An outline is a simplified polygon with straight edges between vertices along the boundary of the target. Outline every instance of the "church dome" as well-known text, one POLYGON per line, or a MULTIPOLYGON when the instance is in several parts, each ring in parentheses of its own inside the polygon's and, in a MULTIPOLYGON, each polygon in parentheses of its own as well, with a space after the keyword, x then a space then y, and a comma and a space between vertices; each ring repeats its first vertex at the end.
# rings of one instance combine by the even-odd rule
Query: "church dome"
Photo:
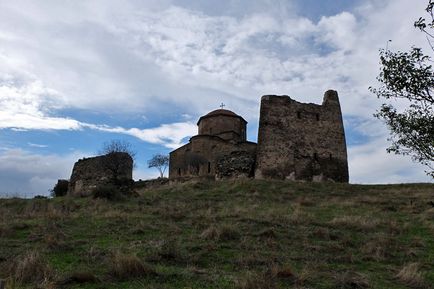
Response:
POLYGON ((246 126, 247 122, 240 116, 233 112, 229 110, 223 109, 218 109, 208 113, 200 118, 198 122, 198 135, 206 135, 217 136, 225 140, 232 141, 246 141, 246 126))
POLYGON ((229 110, 223 109, 219 109, 212 111, 205 115, 208 116, 224 115, 229 116, 239 116, 233 112, 229 110))
POLYGON ((199 118, 197 125, 198 124, 204 119, 222 116, 225 117, 233 117, 241 119, 243 122, 247 123, 242 117, 233 112, 229 110, 223 109, 217 109, 213 111, 212 111, 207 114, 199 118))

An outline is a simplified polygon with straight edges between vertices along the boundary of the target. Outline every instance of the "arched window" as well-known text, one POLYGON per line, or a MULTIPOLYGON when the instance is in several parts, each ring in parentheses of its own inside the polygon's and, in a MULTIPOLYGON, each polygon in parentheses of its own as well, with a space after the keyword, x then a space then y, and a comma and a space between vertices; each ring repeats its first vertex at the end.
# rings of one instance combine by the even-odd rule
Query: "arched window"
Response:
POLYGON ((181 168, 178 168, 178 176, 181 176, 181 168))
POLYGON ((301 119, 301 112, 297 112, 297 118, 300 119, 301 119))
POLYGON ((320 117, 318 113, 316 115, 316 120, 319 121, 320 119, 320 117))
POLYGON ((212 163, 208 162, 208 173, 211 173, 211 164, 212 163))
POLYGON ((313 156, 314 160, 317 161, 318 161, 318 154, 315 152, 313 156))

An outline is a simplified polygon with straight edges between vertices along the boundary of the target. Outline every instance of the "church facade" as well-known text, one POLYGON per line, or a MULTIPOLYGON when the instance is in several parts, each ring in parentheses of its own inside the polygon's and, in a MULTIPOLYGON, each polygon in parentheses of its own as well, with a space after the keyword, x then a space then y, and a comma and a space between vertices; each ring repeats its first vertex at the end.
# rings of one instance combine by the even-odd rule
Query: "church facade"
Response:
MULTIPOLYGON (((246 140, 247 128, 247 123, 245 119, 231 111, 224 109, 217 109, 201 117, 198 121, 198 134, 190 139, 189 143, 175 150, 170 153, 169 170, 169 179, 196 177, 209 177, 213 178, 221 172, 218 169, 220 164, 229 156, 241 153, 249 157, 254 160, 256 153, 256 143, 250 142, 246 140)), ((242 173, 251 178, 253 171, 242 173)))

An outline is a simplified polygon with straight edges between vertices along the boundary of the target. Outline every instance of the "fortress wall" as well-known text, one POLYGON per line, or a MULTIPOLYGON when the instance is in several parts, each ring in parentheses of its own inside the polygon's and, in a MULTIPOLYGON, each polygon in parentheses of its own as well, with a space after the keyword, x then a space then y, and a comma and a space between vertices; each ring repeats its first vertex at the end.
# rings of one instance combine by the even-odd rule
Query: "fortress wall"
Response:
POLYGON ((313 181, 330 180, 341 182, 348 182, 348 170, 345 137, 340 106, 337 92, 329 90, 325 93, 322 105, 300 103, 287 96, 266 95, 262 97, 261 103, 255 178, 272 178, 313 181))
POLYGON ((133 160, 127 153, 116 152, 106 155, 89 158, 85 158, 80 160, 75 163, 73 169, 69 183, 68 191, 68 195, 90 195, 93 189, 100 185, 108 184, 113 181, 114 173, 118 180, 125 179, 132 180, 133 160))

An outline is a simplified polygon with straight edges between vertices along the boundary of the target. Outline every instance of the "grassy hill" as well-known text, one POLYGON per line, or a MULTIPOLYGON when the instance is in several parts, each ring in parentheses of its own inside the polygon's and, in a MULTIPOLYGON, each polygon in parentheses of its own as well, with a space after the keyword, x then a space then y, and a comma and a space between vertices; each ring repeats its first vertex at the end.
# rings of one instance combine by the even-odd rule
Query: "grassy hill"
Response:
POLYGON ((277 181, 238 181, 234 182, 202 182, 163 187, 159 189, 141 191, 140 196, 117 202, 91 198, 21 199, 0 199, 0 279, 7 280, 7 288, 269 288, 433 288, 434 280, 434 208, 430 203, 434 198, 434 184, 382 185, 359 185, 281 182, 277 181))

